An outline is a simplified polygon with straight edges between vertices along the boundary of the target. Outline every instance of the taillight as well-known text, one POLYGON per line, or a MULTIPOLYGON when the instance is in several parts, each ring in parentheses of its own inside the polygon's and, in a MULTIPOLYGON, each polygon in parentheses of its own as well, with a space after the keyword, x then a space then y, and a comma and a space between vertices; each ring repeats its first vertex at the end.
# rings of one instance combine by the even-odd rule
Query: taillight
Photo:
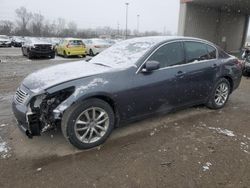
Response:
POLYGON ((67 43, 66 48, 69 48, 71 46, 68 44, 67 43))
POLYGON ((101 48, 101 46, 97 45, 93 46, 96 48, 101 48))
POLYGON ((242 61, 238 59, 237 58, 234 62, 237 66, 239 68, 243 69, 244 67, 244 61, 242 61))

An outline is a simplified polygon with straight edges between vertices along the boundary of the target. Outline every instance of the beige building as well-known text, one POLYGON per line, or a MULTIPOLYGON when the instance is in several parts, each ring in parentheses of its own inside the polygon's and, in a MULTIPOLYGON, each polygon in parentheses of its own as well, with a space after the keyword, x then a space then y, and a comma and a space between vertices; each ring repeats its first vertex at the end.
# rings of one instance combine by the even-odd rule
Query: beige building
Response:
POLYGON ((229 52, 237 52, 245 45, 248 28, 250 9, 250 0, 181 0, 180 3, 179 24, 178 35, 191 36, 205 39, 215 43, 224 49, 229 52))

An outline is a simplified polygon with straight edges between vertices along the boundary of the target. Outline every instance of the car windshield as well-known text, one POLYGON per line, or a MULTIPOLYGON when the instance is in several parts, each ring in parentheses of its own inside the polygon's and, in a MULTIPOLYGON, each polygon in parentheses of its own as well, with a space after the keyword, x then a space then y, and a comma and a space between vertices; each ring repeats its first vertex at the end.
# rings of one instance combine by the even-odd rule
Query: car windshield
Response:
POLYGON ((167 37, 145 37, 147 38, 141 37, 143 38, 128 39, 130 40, 123 41, 107 49, 95 57, 91 60, 90 59, 90 63, 101 64, 112 67, 124 68, 125 67, 136 66, 136 62, 149 50, 155 45, 160 42, 165 40, 169 38, 167 37))

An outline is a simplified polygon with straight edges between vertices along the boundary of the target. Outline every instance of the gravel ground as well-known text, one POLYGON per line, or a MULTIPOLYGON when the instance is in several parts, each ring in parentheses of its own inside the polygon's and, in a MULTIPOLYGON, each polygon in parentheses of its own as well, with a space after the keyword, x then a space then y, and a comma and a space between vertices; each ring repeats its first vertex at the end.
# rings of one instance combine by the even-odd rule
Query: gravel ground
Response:
POLYGON ((26 75, 41 68, 66 62, 79 60, 78 58, 66 59, 57 56, 55 60, 29 60, 21 56, 20 49, 16 48, 0 48, 0 126, 0 187, 68 187, 72 186, 79 187, 188 187, 250 187, 250 128, 249 124, 250 116, 250 79, 243 78, 240 88, 232 94, 228 103, 224 109, 216 111, 210 110, 202 106, 191 108, 174 113, 137 122, 115 130, 111 137, 103 146, 87 151, 81 151, 77 150, 67 143, 59 131, 53 131, 31 140, 25 137, 18 129, 11 111, 11 100, 16 88, 26 75))

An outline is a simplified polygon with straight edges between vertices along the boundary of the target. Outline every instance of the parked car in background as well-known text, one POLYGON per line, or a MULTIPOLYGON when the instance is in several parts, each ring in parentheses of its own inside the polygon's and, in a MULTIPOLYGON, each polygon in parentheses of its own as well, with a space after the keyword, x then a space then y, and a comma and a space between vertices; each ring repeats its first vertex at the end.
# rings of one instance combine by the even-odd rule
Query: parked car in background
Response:
POLYGON ((61 55, 65 57, 66 58, 70 56, 74 56, 79 55, 83 57, 85 57, 87 54, 86 47, 82 40, 81 39, 71 38, 67 38, 62 40, 61 40, 57 46, 56 44, 55 50, 57 55, 61 55))
POLYGON ((250 50, 249 48, 245 48, 243 51, 242 57, 243 61, 243 67, 244 65, 243 71, 243 75, 247 77, 250 77, 250 50))
POLYGON ((83 39, 83 41, 86 45, 87 50, 87 54, 91 56, 94 56, 100 53, 104 50, 108 48, 112 45, 105 40, 104 39, 100 39, 96 38, 98 39, 83 39))
POLYGON ((59 125, 65 138, 76 147, 80 149, 92 148, 101 144, 108 138, 114 128, 126 122, 143 118, 158 113, 164 113, 185 107, 201 104, 213 109, 219 109, 225 106, 231 93, 239 86, 242 75, 242 68, 238 59, 228 54, 208 41, 193 38, 160 36, 158 37, 145 37, 132 39, 121 42, 111 47, 89 61, 81 61, 58 65, 38 71, 26 77, 18 89, 13 100, 13 110, 19 126, 30 137, 38 135, 59 125))
POLYGON ((0 35, 0 47, 11 47, 11 40, 8 36, 4 35, 0 35))
POLYGON ((21 50, 23 55, 29 57, 27 58, 31 59, 35 57, 44 57, 55 58, 55 52, 51 43, 47 42, 37 38, 27 38, 22 46, 21 50))
POLYGON ((22 47, 23 43, 24 45, 25 39, 24 37, 13 36, 15 37, 12 37, 12 43, 11 41, 12 46, 17 47, 22 47))

